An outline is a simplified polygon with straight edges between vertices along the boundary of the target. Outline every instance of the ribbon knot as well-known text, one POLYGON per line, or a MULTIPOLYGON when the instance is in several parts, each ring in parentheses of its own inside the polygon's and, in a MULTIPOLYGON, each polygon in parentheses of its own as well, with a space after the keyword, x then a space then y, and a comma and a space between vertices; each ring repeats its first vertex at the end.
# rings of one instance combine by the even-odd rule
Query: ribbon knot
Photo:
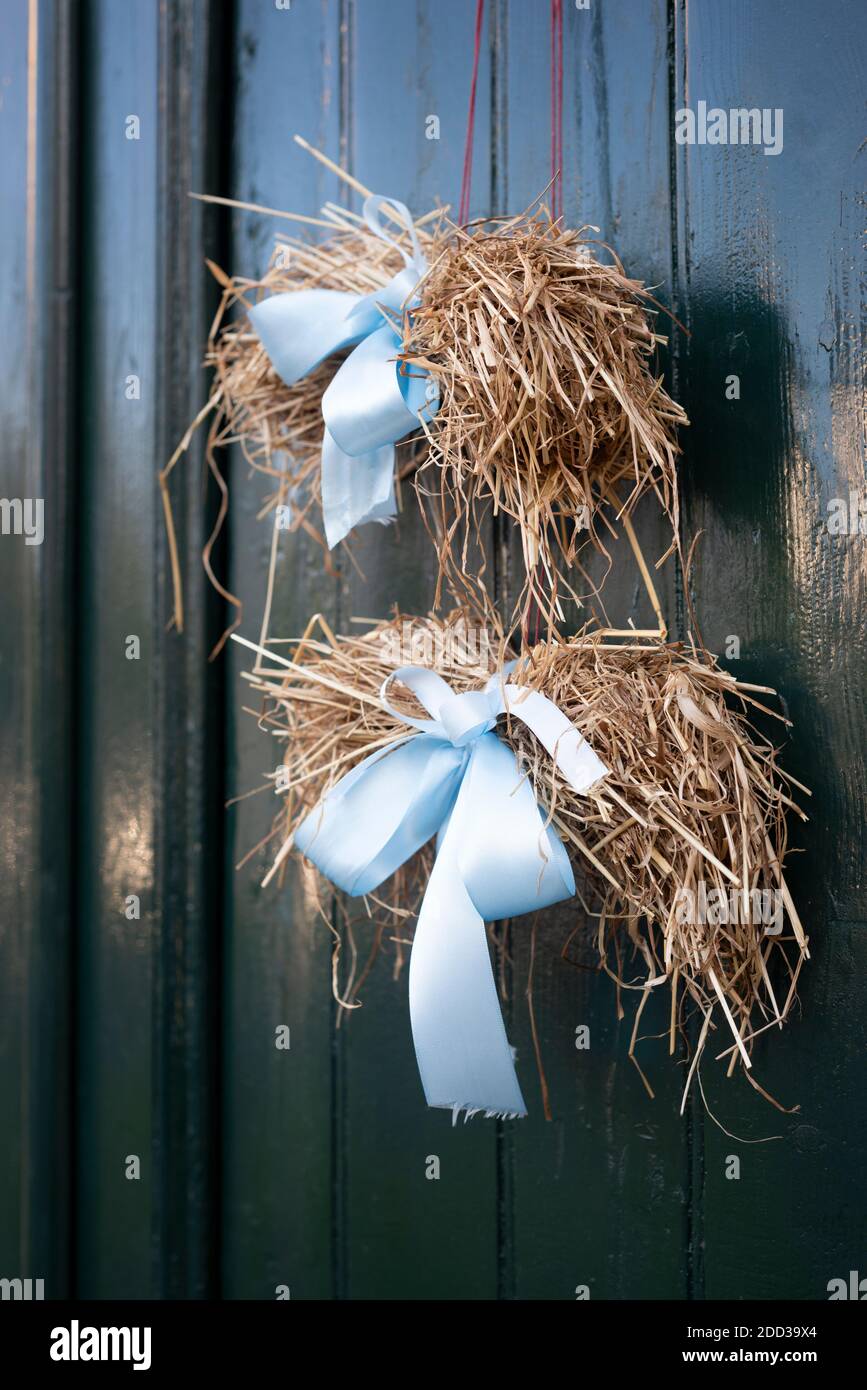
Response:
POLYGON ((499 715, 502 711, 494 697, 494 687, 491 682, 483 691, 454 692, 445 680, 429 669, 417 667, 403 667, 390 674, 381 686, 380 695, 383 704, 394 716, 426 733, 447 739, 455 747, 464 748, 495 727, 499 715), (392 681, 403 683, 411 690, 433 717, 428 720, 411 718, 393 707, 385 696, 392 681))
POLYGON ((380 695, 385 708, 414 731, 368 757, 341 779, 296 831, 295 845, 337 886, 354 897, 372 891, 435 835, 438 849, 416 926, 409 971, 410 1016, 418 1064, 428 1105, 514 1116, 526 1113, 502 1019, 487 944, 485 922, 523 914, 570 897, 576 889, 563 842, 543 816, 510 748, 493 731, 498 718, 506 712, 528 725, 574 789, 584 793, 608 772, 572 723, 544 696, 507 681, 513 662, 478 691, 456 693, 435 671, 415 666, 399 668, 384 681, 380 695), (400 713, 388 701, 386 692, 395 679, 408 688, 432 717, 426 719, 400 713))
POLYGON ((412 217, 403 202, 372 194, 364 202, 364 221, 374 234, 401 253, 405 265, 385 286, 365 295, 322 289, 297 290, 271 296, 252 308, 248 315, 278 376, 290 387, 326 358, 349 347, 353 349, 337 371, 322 397, 323 430, 321 487, 324 525, 328 546, 333 547, 357 525, 369 521, 388 522, 396 513, 394 489, 394 444, 419 426, 420 419, 430 420, 439 408, 439 392, 435 379, 421 369, 410 372, 398 359, 403 338, 393 319, 414 306, 413 293, 427 266, 412 217), (410 235, 411 253, 382 227, 381 212, 387 207, 410 235))

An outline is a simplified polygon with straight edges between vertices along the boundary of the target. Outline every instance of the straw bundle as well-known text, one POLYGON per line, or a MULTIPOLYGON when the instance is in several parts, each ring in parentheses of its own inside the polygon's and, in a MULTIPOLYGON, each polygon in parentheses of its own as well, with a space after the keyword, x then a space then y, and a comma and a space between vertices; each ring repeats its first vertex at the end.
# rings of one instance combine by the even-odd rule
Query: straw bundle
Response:
POLYGON ((652 490, 678 533, 675 427, 688 423, 684 412, 667 394, 649 366, 655 347, 668 341, 652 328, 649 297, 640 282, 627 278, 616 255, 611 264, 598 260, 587 228, 568 230, 539 209, 534 214, 457 229, 420 285, 421 305, 412 317, 405 357, 439 378, 442 407, 427 431, 438 472, 429 492, 438 499, 445 561, 453 535, 459 536, 455 568, 465 565, 459 520, 472 518, 480 501, 489 500, 519 524, 528 575, 540 561, 547 586, 555 584, 554 555, 559 551, 569 565, 587 539, 602 548, 606 506, 628 516, 641 496, 652 490))
MULTIPOLYGON (((439 382, 439 412, 398 448, 397 477, 410 476, 427 456, 425 479, 417 488, 423 504, 434 499, 432 523, 443 575, 461 585, 468 571, 469 543, 477 537, 488 506, 510 515, 519 524, 531 592, 556 612, 556 553, 571 564, 587 540, 604 550, 604 534, 614 529, 605 509, 627 518, 642 495, 652 491, 671 521, 675 549, 678 525, 675 431, 687 418, 650 369, 650 357, 666 339, 651 326, 650 297, 639 282, 627 278, 619 261, 600 262, 587 230, 566 230, 542 210, 458 229, 436 210, 414 223, 429 269, 418 285, 421 304, 403 316, 403 370, 425 369, 439 382)), ((280 235, 270 267, 261 279, 233 278, 208 263, 224 292, 209 335, 206 363, 214 370, 214 390, 160 475, 175 590, 175 625, 183 628, 180 572, 167 479, 199 426, 211 414, 206 458, 224 496, 218 520, 204 553, 205 567, 219 590, 238 606, 211 574, 210 553, 227 511, 227 489, 216 460, 218 447, 238 443, 250 468, 272 480, 261 514, 283 503, 282 529, 304 529, 324 544, 316 516, 320 497, 321 399, 345 354, 331 357, 290 388, 278 376, 244 312, 263 297, 315 287, 364 294, 385 286, 404 263, 396 246, 376 235, 358 215, 326 203, 321 220, 283 212, 276 215, 327 229, 329 236, 318 244, 280 235)), ((300 140, 320 161, 365 194, 367 190, 300 140)), ((410 245, 400 220, 390 228, 401 245, 410 245)))
MULTIPOLYGON (((805 818, 790 796, 791 780, 779 770, 774 747, 746 719, 749 708, 772 713, 755 697, 774 692, 734 680, 706 654, 659 642, 618 646, 589 634, 562 646, 538 646, 523 660, 514 679, 544 693, 573 721, 611 771, 608 779, 580 797, 556 775, 550 758, 521 721, 504 719, 497 730, 510 746, 600 904, 593 912, 601 965, 622 987, 642 991, 629 1052, 633 1058, 638 1025, 650 989, 668 982, 671 990, 670 1051, 693 1005, 702 1019, 686 1089, 711 1031, 723 1020, 733 1037, 722 1055, 750 1070, 753 1039, 766 1028, 782 1024, 793 1005, 798 974, 808 951, 804 932, 783 877, 787 809, 805 818), (645 978, 625 978, 627 953, 641 962, 645 978), (782 993, 771 982, 777 956, 784 972, 782 993)), ((405 735, 408 728, 380 704, 378 691, 387 673, 408 662, 436 667, 456 691, 478 688, 506 657, 498 628, 481 629, 473 612, 455 612, 447 620, 395 618, 360 637, 335 637, 323 623, 324 640, 303 637, 292 662, 279 665, 271 653, 249 678, 266 699, 260 723, 285 743, 284 781, 289 788, 273 832, 281 844, 267 882, 291 852, 293 830, 333 784, 363 757, 405 735)), ((394 920, 411 918, 424 891, 430 856, 405 867, 395 897, 374 903, 394 920)), ((406 713, 423 714, 407 691, 406 713)))

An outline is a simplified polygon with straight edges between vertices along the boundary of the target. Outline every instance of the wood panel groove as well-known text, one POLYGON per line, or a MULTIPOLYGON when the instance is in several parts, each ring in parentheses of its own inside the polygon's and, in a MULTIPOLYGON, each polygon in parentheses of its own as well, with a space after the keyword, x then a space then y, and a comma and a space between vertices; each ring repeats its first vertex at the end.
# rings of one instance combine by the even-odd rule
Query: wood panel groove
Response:
MULTIPOLYGON (((221 879, 207 865, 224 861, 223 765, 207 753, 220 739, 225 701, 225 664, 208 664, 207 656, 225 618, 224 605, 202 574, 200 553, 215 519, 214 499, 203 510, 201 494, 202 439, 198 438, 176 489, 188 600, 187 629, 182 638, 170 631, 155 670, 156 763, 163 792, 158 805, 157 901, 162 930, 155 985, 158 1109, 155 1148, 159 1177, 156 1202, 159 1289, 166 1297, 213 1296, 219 1290, 219 1081, 221 1066, 219 990, 222 907, 221 879)), ((157 266, 161 352, 157 423, 160 456, 166 458, 205 398, 206 383, 199 368, 202 339, 219 297, 202 257, 226 250, 228 219, 223 209, 205 208, 188 197, 227 163, 226 125, 232 103, 217 96, 228 75, 229 9, 207 10, 189 0, 160 13, 159 66, 161 133, 158 222, 165 230, 157 266)), ((155 606, 157 613, 171 613, 168 553, 163 529, 155 534, 155 606)))

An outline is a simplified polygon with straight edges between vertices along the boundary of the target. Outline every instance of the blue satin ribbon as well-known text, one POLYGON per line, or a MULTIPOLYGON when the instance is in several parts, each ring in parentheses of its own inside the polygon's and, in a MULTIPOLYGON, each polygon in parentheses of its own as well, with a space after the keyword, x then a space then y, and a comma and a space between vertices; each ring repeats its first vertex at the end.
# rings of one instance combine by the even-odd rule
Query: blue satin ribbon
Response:
POLYGON ((339 368, 323 396, 322 499, 325 534, 332 548, 356 526, 367 521, 388 522, 396 513, 394 486, 394 444, 419 426, 419 418, 431 419, 438 409, 439 397, 434 379, 425 370, 399 370, 397 359, 403 342, 391 319, 413 303, 413 291, 427 267, 409 210, 399 201, 371 195, 364 202, 364 217, 371 231, 401 252, 406 266, 383 287, 365 296, 323 289, 300 290, 272 296, 251 309, 248 316, 280 378, 291 387, 324 359, 346 348, 354 349, 339 368), (412 255, 385 232, 380 220, 380 210, 387 205, 396 213, 411 235, 412 255))
POLYGON ((607 774, 607 769, 560 710, 544 696, 507 682, 500 672, 481 691, 456 694, 438 674, 422 667, 403 667, 387 679, 380 695, 387 709, 417 731, 370 755, 339 781, 296 831, 295 846, 344 892, 354 897, 373 891, 435 835, 438 850, 420 911, 411 954, 409 992, 411 1025, 422 1083, 429 1106, 506 1116, 527 1114, 502 1020, 484 924, 540 909, 572 896, 576 886, 566 849, 539 809, 528 780, 521 775, 513 752, 493 732, 498 717, 506 711, 532 728, 574 790, 582 793, 607 774), (433 717, 415 720, 392 709, 385 695, 392 679, 409 687, 433 717))

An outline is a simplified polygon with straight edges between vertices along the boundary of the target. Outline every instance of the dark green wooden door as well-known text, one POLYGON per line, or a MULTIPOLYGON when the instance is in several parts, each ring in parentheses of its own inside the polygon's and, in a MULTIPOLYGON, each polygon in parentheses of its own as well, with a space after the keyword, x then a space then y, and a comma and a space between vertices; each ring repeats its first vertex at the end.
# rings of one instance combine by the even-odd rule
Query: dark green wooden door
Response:
MULTIPOLYGON (((533 1001, 555 1118, 543 1120, 528 1012, 529 923, 516 921, 508 938, 509 1026, 532 1116, 518 1125, 479 1121, 452 1130, 449 1115, 424 1110, 409 1034, 405 984, 381 958, 352 1020, 335 1029, 329 937, 296 875, 282 894, 259 888, 259 865, 233 866, 267 831, 272 805, 265 796, 223 805, 263 782, 269 748, 247 713, 236 652, 206 663, 224 617, 197 560, 215 514, 199 448, 173 482, 189 606, 185 636, 166 631, 171 593, 155 473, 206 396, 199 356, 215 301, 203 257, 243 274, 264 268, 276 222, 192 203, 191 188, 311 214, 341 186, 291 142, 297 130, 372 186, 421 210, 459 195, 475 11, 473 0, 173 0, 0 0, 3 496, 45 499, 44 544, 1 536, 3 873, 0 896, 0 1277, 45 1277, 48 1296, 132 1297, 323 1298, 572 1298, 581 1284, 596 1298, 825 1298, 828 1280, 866 1268, 864 1187, 867 918, 864 908, 866 523, 830 532, 829 507, 866 508, 860 238, 863 223, 865 16, 856 0, 600 0, 564 5, 564 214, 593 224, 689 330, 672 334, 671 387, 691 415, 683 466, 687 532, 705 530, 691 582, 708 646, 733 653, 732 670, 780 689, 796 726, 785 761, 815 791, 793 883, 812 941, 799 1018, 757 1047, 757 1076, 794 1114, 782 1114, 711 1064, 681 1117, 682 1070, 651 1040, 641 1054, 657 1095, 650 1100, 627 1056, 631 1026, 579 937, 566 964, 559 951, 575 912, 553 914, 536 932, 533 1001), (676 112, 706 107, 782 110, 783 149, 675 142, 676 112), (274 1048, 278 1025, 290 1025, 291 1050, 274 1048), (575 1049, 580 1024, 590 1026, 590 1050, 575 1049), (740 1180, 726 1178, 729 1155, 741 1158, 740 1180)), ((550 6, 540 0, 487 0, 477 102, 472 213, 525 208, 549 180, 550 6)), ((363 537, 337 579, 324 575, 319 548, 302 536, 280 536, 271 633, 297 634, 316 610, 334 625, 430 605, 435 567, 411 504, 395 528, 363 537)), ((256 637, 272 536, 257 516, 263 494, 237 458, 231 462, 232 511, 216 563, 245 605, 245 632, 256 637)), ((509 601, 514 545, 504 527, 490 534, 498 601, 509 601)), ((630 572, 605 591, 619 620, 647 618, 630 572)), ((669 574, 662 593, 676 635, 684 613, 681 582, 669 574)), ((649 554, 664 548, 651 507, 640 519, 649 554)), ((663 1001, 641 1021, 647 1037, 667 1027, 663 1001)))

